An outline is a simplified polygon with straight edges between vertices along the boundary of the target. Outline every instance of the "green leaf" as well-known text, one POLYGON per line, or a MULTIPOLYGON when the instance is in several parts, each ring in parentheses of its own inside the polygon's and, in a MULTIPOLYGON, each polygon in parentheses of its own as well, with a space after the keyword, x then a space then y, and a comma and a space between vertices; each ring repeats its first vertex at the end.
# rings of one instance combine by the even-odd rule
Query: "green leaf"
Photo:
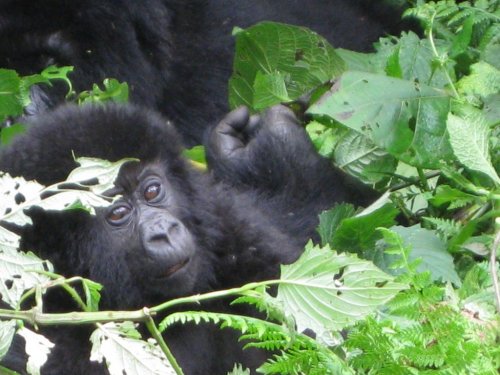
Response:
MULTIPOLYGON (((428 39, 421 39, 413 32, 403 33, 401 37, 393 48, 393 52, 391 56, 393 61, 389 60, 386 68, 387 74, 393 77, 401 78, 411 82, 415 81, 436 88, 444 88, 449 82, 443 69, 434 69, 431 63, 434 57, 434 53, 428 39), (392 70, 398 70, 399 74, 390 73, 392 70), (397 64, 397 68, 393 67, 391 68, 391 64, 397 64)), ((453 69, 449 68, 450 74, 453 74, 453 69)), ((439 50, 439 42, 437 46, 439 50)))
POLYGON ((263 22, 244 30, 237 30, 236 35, 236 53, 234 61, 233 74, 230 80, 229 97, 231 109, 244 104, 254 109, 259 109, 285 101, 294 100, 316 87, 340 74, 346 68, 344 63, 325 39, 313 32, 304 28, 269 22, 263 22))
POLYGON ((478 201, 478 197, 474 195, 466 193, 457 189, 453 188, 448 185, 441 185, 437 187, 437 188, 434 196, 428 200, 435 206, 439 207, 445 204, 450 204, 450 209, 462 207, 467 204, 472 203, 478 201))
POLYGON ((397 166, 397 161, 393 156, 382 150, 373 144, 370 139, 359 133, 351 130, 343 135, 340 139, 335 150, 334 157, 336 163, 339 167, 367 184, 373 184, 378 182, 387 177, 395 171, 397 166))
POLYGON ((327 116, 366 136, 377 146, 387 151, 408 164, 427 168, 438 167, 440 160, 453 160, 453 153, 449 144, 446 126, 446 117, 450 108, 450 99, 445 92, 418 83, 374 74, 359 72, 348 72, 343 74, 327 95, 308 109, 308 113, 315 115, 327 116))
POLYGON ((200 145, 198 145, 189 149, 185 149, 183 152, 183 156, 189 159, 190 159, 194 166, 202 170, 204 170, 207 168, 206 163, 206 157, 205 150, 204 146, 200 145))
POLYGON ((486 124, 483 117, 479 114, 473 116, 469 116, 465 119, 461 118, 450 113, 446 124, 450 135, 450 141, 456 158, 466 167, 472 170, 482 172, 491 178, 496 184, 500 184, 500 179, 492 165, 490 159, 488 142, 490 130, 486 124))
POLYGON ((279 72, 275 72, 268 74, 263 74, 262 72, 258 71, 255 78, 254 85, 254 99, 253 108, 258 111, 272 106, 275 104, 283 102, 288 102, 292 100, 288 95, 286 84, 287 76, 279 72))
POLYGON ((481 61, 470 66, 471 73, 467 76, 463 77, 460 81, 457 82, 456 87, 459 92, 466 95, 475 95, 484 98, 490 95, 498 94, 500 91, 500 70, 485 62, 481 61))
POLYGON ((102 289, 102 285, 91 280, 87 279, 82 279, 82 284, 85 295, 86 304, 89 311, 93 312, 99 310, 99 304, 101 296, 99 291, 102 289))
POLYGON ((50 281, 50 278, 35 271, 53 271, 52 265, 47 261, 42 260, 34 254, 30 252, 26 253, 16 251, 2 245, 3 239, 0 231, 0 293, 2 301, 10 305, 11 307, 16 308, 24 291, 40 284, 50 281))
POLYGON ((310 242, 306 247, 305 251, 298 261, 290 265, 282 265, 281 270, 281 279, 283 283, 279 284, 277 298, 288 312, 295 317, 299 333, 308 328, 320 336, 329 331, 339 330, 363 318, 391 299, 394 295, 408 286, 393 281, 392 277, 381 271, 370 262, 359 259, 355 256, 346 254, 336 254, 330 250, 329 246, 322 248, 315 246, 310 242))
POLYGON ((461 285, 461 280, 456 272, 452 257, 447 250, 446 245, 433 231, 415 226, 409 227, 395 226, 390 229, 396 233, 402 238, 405 245, 411 247, 411 251, 409 255, 410 261, 420 258, 422 260, 417 267, 417 272, 424 272, 429 271, 433 280, 437 280, 454 283, 457 287, 461 285))
POLYGON ((11 70, 4 69, 0 69, 0 122, 3 122, 7 116, 17 116, 22 114, 23 108, 21 104, 18 99, 18 97, 20 90, 21 79, 15 71, 11 70))
POLYGON ((319 224, 318 231, 320 235, 322 245, 324 246, 328 244, 332 245, 332 241, 335 233, 342 220, 353 216, 355 212, 355 208, 350 204, 345 203, 337 205, 331 209, 323 212, 319 215, 319 224))
POLYGON ((28 361, 26 365, 26 369, 29 374, 34 375, 40 375, 40 369, 47 360, 49 354, 54 345, 53 343, 43 336, 25 328, 21 328, 17 333, 25 339, 26 345, 26 353, 28 356, 28 361))
POLYGON ((95 103, 100 103, 110 101, 121 103, 127 103, 129 96, 129 91, 127 83, 122 83, 115 79, 106 79, 103 81, 104 91, 96 84, 93 85, 92 90, 88 91, 84 91, 79 94, 78 99, 78 104, 95 103))
POLYGON ((125 158, 115 162, 95 158, 79 157, 74 160, 80 165, 71 172, 65 181, 69 182, 80 183, 97 179, 98 183, 94 183, 90 185, 86 184, 95 194, 101 194, 114 187, 114 182, 118 175, 122 166, 127 163, 138 161, 138 159, 132 158, 125 158))
POLYGON ((24 133, 26 129, 26 126, 22 124, 14 124, 14 125, 1 129, 0 135, 1 139, 0 140, 1 144, 4 145, 9 144, 11 141, 16 135, 24 133))
POLYGON ((129 322, 115 323, 100 324, 98 328, 92 333, 90 340, 92 342, 91 361, 96 361, 100 363, 105 359, 110 375, 143 375, 154 374, 175 375, 175 372, 169 363, 164 354, 159 348, 154 340, 151 339, 146 342, 138 339, 139 334, 133 327, 133 323, 129 322))
POLYGON ((395 223, 395 218, 398 213, 398 211, 390 202, 377 209, 366 214, 366 210, 355 216, 343 220, 337 228, 333 236, 332 243, 334 249, 360 254, 366 257, 370 254, 364 253, 373 249, 376 241, 380 238, 380 234, 376 230, 376 228, 383 227, 392 227, 395 223))
POLYGON ((4 357, 8 351, 15 333, 16 329, 16 324, 15 320, 10 320, 6 321, 4 320, 0 320, 0 362, 4 357))
POLYGON ((228 372, 227 375, 251 375, 251 373, 249 369, 244 369, 241 364, 235 364, 232 370, 233 371, 228 372))
POLYGON ((313 121, 306 125, 306 130, 310 138, 319 154, 327 158, 330 158, 338 141, 338 130, 330 128, 316 121, 313 121))

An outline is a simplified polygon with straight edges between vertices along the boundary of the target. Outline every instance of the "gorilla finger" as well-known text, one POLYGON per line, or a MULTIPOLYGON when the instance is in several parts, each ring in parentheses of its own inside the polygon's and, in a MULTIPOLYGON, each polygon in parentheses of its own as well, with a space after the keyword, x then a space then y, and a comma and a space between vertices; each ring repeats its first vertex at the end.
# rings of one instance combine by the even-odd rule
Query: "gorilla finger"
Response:
POLYGON ((278 135, 283 136, 288 136, 291 132, 295 131, 301 127, 295 115, 291 109, 282 105, 277 105, 267 110, 264 115, 264 123, 267 128, 278 135))
POLYGON ((237 131, 240 131, 244 129, 248 122, 250 117, 250 113, 247 107, 242 106, 232 111, 227 115, 224 118, 217 127, 226 130, 228 126, 237 131))
POLYGON ((246 133, 247 133, 249 137, 251 137, 257 133, 261 126, 261 116, 256 114, 251 116, 246 127, 246 133))

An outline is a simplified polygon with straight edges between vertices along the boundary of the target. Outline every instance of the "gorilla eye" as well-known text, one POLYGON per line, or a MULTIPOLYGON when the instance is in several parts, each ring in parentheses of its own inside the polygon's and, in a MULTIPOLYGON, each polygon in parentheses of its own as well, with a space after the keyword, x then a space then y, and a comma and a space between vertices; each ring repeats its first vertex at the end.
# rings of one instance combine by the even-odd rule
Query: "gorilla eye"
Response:
POLYGON ((153 200, 157 197, 159 196, 161 189, 161 185, 158 183, 153 183, 149 185, 145 188, 144 195, 145 200, 149 202, 149 201, 153 200))
POLYGON ((109 214, 108 214, 107 218, 110 223, 117 225, 122 223, 126 217, 130 212, 130 208, 126 206, 120 206, 113 208, 109 214))

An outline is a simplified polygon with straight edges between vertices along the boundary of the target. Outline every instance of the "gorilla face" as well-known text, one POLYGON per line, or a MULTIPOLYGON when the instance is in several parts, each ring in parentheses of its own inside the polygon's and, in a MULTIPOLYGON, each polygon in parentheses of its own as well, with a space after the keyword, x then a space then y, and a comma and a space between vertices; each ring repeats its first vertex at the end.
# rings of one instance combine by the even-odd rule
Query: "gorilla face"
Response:
POLYGON ((189 228, 189 217, 186 211, 188 202, 168 178, 164 167, 157 163, 129 163, 123 167, 113 189, 106 194, 119 197, 112 205, 98 212, 98 225, 104 228, 109 238, 110 248, 114 251, 123 251, 131 276, 149 293, 158 294, 164 297, 173 297, 187 294, 192 291, 198 274, 200 253, 194 237, 189 228))

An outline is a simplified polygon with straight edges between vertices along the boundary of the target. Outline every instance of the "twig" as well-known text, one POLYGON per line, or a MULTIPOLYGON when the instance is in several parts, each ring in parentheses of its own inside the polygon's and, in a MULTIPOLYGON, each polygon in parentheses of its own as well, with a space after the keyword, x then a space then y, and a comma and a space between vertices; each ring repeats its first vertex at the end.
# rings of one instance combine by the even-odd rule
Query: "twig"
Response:
POLYGON ((178 375, 184 375, 182 369, 179 365, 162 336, 153 319, 150 311, 146 306, 143 310, 144 314, 148 317, 145 324, 152 336, 157 342, 163 352, 166 356, 170 364, 176 373, 178 375))
POLYGON ((497 271, 496 255, 498 250, 500 246, 500 230, 498 230, 495 237, 491 250, 490 257, 490 267, 491 275, 493 283, 495 299, 496 299, 496 304, 498 313, 500 313, 500 286, 498 278, 497 271))

